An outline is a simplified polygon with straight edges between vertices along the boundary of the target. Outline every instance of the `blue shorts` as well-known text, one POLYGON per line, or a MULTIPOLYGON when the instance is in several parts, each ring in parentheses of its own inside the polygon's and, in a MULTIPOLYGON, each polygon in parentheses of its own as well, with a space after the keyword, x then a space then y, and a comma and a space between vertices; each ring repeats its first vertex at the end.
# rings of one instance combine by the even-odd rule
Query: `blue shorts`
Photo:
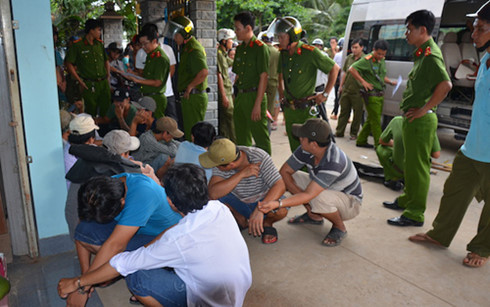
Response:
POLYGON ((228 205, 238 212, 240 214, 246 218, 249 219, 249 218, 251 214, 255 209, 258 204, 258 202, 248 203, 243 202, 237 197, 234 194, 230 193, 218 199, 222 202, 222 203, 228 205))
POLYGON ((164 306, 187 306, 186 290, 186 286, 185 284, 172 269, 160 268, 161 269, 141 270, 129 275, 125 278, 128 288, 133 294, 141 297, 145 297, 149 296, 155 299, 164 306))
MULTIPOLYGON (((85 243, 93 245, 100 246, 107 240, 112 233, 114 229, 117 224, 117 221, 114 221, 104 224, 99 223, 91 221, 92 222, 81 221, 77 226, 75 232, 74 239, 85 243)), ((135 250, 144 245, 152 241, 156 236, 153 236, 141 234, 135 234, 127 244, 126 251, 130 251, 135 250)))

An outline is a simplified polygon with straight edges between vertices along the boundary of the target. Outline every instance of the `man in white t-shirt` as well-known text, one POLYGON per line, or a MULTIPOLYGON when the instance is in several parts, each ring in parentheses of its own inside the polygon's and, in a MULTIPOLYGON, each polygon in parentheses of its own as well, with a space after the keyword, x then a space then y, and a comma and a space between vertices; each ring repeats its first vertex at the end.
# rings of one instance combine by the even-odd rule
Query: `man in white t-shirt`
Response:
POLYGON ((59 280, 58 293, 62 298, 77 290, 83 292, 85 287, 106 281, 121 275, 126 276, 126 281, 129 289, 142 304, 149 306, 242 306, 246 294, 251 285, 252 279, 248 249, 228 208, 218 201, 209 201, 206 179, 204 170, 193 164, 182 164, 169 169, 164 182, 168 201, 173 210, 184 216, 178 224, 164 232, 148 245, 131 252, 124 252, 116 255, 111 260, 95 270, 74 278, 59 280))

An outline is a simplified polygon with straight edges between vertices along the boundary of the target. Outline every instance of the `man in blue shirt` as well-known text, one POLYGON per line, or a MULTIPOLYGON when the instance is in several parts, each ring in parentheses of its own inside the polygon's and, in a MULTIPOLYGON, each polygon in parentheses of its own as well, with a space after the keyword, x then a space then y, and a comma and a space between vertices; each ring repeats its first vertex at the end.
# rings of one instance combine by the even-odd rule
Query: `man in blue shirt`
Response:
POLYGON ((453 165, 453 169, 445 184, 438 214, 433 223, 433 229, 425 233, 420 233, 408 238, 414 242, 423 242, 448 247, 455 235, 470 203, 475 196, 478 201, 484 200, 484 204, 479 222, 477 234, 466 247, 469 252, 463 261, 464 265, 472 267, 481 267, 486 263, 490 254, 490 144, 488 140, 488 131, 490 131, 490 49, 490 0, 476 13, 467 17, 476 17, 472 37, 478 52, 487 51, 482 59, 475 84, 475 96, 470 129, 465 142, 456 155, 453 165))
MULTIPOLYGON (((80 187, 78 195, 78 213, 81 221, 75 230, 75 242, 82 274, 97 269, 115 255, 126 250, 134 250, 150 242, 159 234, 179 222, 181 215, 172 210, 168 202, 165 190, 152 179, 142 174, 123 173, 110 177, 99 176, 91 179, 80 187), (92 254, 96 255, 91 263, 90 259, 92 254)), ((67 305, 83 305, 88 298, 89 288, 70 294, 67 301, 67 305)))

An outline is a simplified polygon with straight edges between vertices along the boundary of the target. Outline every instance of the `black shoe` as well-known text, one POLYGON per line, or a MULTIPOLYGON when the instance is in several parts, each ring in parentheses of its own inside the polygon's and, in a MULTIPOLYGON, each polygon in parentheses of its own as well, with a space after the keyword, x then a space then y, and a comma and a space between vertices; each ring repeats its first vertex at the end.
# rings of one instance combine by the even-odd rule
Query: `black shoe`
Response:
POLYGON ((387 223, 391 225, 404 227, 407 226, 414 226, 419 227, 423 226, 424 222, 419 222, 408 218, 402 215, 401 216, 392 218, 387 220, 387 223))
POLYGON ((356 144, 356 147, 369 148, 374 148, 374 145, 372 145, 367 143, 365 144, 356 144))
POLYGON ((393 181, 394 180, 390 180, 388 181, 384 181, 384 185, 389 188, 395 191, 399 191, 399 190, 403 189, 404 186, 401 180, 393 181))
POLYGON ((396 199, 392 202, 387 201, 383 202, 383 204, 386 208, 394 210, 404 210, 404 208, 403 208, 398 205, 398 199, 396 199))

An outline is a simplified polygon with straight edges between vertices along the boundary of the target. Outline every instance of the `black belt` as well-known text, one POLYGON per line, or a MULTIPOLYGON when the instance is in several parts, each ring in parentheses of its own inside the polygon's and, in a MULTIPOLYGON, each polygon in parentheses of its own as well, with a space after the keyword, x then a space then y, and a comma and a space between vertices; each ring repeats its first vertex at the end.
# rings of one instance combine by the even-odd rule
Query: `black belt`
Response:
MULTIPOLYGON (((189 94, 200 94, 205 93, 210 91, 209 87, 208 89, 207 87, 204 91, 203 89, 202 91, 195 88, 193 88, 190 92, 189 94)), ((180 96, 184 96, 185 92, 186 91, 179 92, 180 96)))
POLYGON ((149 96, 158 95, 162 95, 165 93, 156 92, 153 92, 149 93, 142 93, 143 96, 149 96))
POLYGON ((243 89, 238 89, 238 93, 245 93, 256 92, 258 89, 258 87, 251 87, 253 88, 243 89))
POLYGON ((81 78, 85 81, 95 82, 99 82, 102 81, 107 80, 107 78, 103 78, 95 79, 83 78, 83 77, 81 78))
POLYGON ((365 91, 364 89, 360 89, 361 95, 371 96, 380 97, 384 96, 384 91, 373 90, 369 91, 365 91))
POLYGON ((292 110, 301 109, 306 109, 308 108, 316 105, 315 99, 308 99, 309 96, 300 99, 288 100, 285 98, 281 100, 281 106, 284 108, 291 108, 292 110))

